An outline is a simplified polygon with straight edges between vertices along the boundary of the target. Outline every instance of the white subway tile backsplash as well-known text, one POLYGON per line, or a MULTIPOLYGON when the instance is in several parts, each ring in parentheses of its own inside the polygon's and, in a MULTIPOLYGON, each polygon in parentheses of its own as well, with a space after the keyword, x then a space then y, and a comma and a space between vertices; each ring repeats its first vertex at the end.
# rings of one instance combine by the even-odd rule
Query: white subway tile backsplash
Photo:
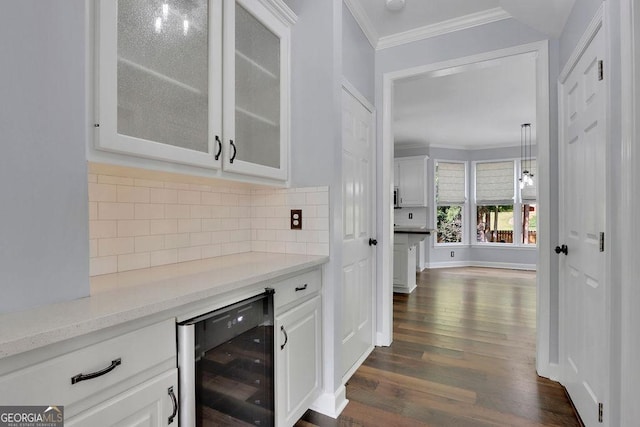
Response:
POLYGON ((150 253, 136 253, 134 254, 119 255, 117 260, 118 264, 118 272, 126 271, 150 267, 150 253))
POLYGON ((128 203, 98 202, 98 220, 109 220, 130 219, 134 219, 134 204, 128 203))
POLYGON ((165 239, 163 235, 156 235, 154 236, 143 236, 135 237, 134 242, 135 253, 158 251, 164 249, 164 243, 165 239))
POLYGON ((89 239, 106 238, 112 238, 117 237, 117 221, 111 220, 106 221, 94 220, 89 220, 89 239))
POLYGON ((89 186, 90 272, 91 276, 252 251, 329 255, 328 187, 314 187, 295 189, 273 189, 231 185, 213 180, 211 185, 196 183, 174 182, 172 175, 165 180, 148 174, 133 173, 129 176, 106 175, 90 173, 88 177, 89 186), (290 209, 301 209, 303 213, 303 230, 290 230, 290 209))
POLYGON ((191 246, 190 237, 190 233, 182 233, 180 234, 169 234, 165 235, 165 248, 169 249, 176 248, 183 248, 191 246))
POLYGON ((165 204, 165 218, 180 218, 182 219, 191 218, 191 213, 190 206, 186 205, 174 204, 165 204))
POLYGON ((178 193, 178 204, 198 205, 201 203, 200 196, 200 191, 186 190, 179 190, 178 193))
POLYGON ((178 219, 178 233, 198 232, 202 232, 202 219, 178 219))
POLYGON ((159 205, 157 204, 145 203, 136 203, 134 210, 135 215, 135 219, 161 219, 165 218, 165 208, 163 204, 159 205))
POLYGON ((150 224, 149 220, 117 220, 118 237, 142 236, 146 236, 150 234, 150 224))
POLYGON ((150 264, 152 267, 155 266, 171 264, 178 262, 178 249, 169 249, 167 250, 162 250, 158 251, 150 252, 150 264))
POLYGON ((117 201, 125 203, 149 203, 150 199, 150 189, 145 187, 141 187, 129 186, 117 185, 117 201))
POLYGON ((199 232, 195 233, 191 233, 190 236, 190 244, 193 246, 199 246, 210 245, 212 242, 212 236, 211 232, 199 232))
POLYGON ((127 237, 125 238, 110 238, 98 239, 98 254, 100 257, 133 253, 134 251, 134 237, 127 237))
POLYGON ((177 190, 165 188, 166 189, 152 188, 150 190, 150 203, 162 203, 177 204, 178 200, 178 194, 177 190))
POLYGON ((88 195, 89 201, 98 202, 117 202, 117 185, 106 184, 90 183, 88 185, 88 195))
POLYGON ((114 273, 118 271, 118 267, 117 256, 108 256, 106 257, 95 257, 90 259, 90 275, 93 276, 114 273))
POLYGON ((198 260, 202 258, 202 252, 200 247, 187 247, 183 248, 178 248, 178 262, 185 262, 189 261, 198 260))
POLYGON ((170 234, 174 234, 178 232, 178 225, 177 219, 161 219, 155 220, 151 219, 150 222, 150 235, 157 235, 161 234, 163 235, 170 234))

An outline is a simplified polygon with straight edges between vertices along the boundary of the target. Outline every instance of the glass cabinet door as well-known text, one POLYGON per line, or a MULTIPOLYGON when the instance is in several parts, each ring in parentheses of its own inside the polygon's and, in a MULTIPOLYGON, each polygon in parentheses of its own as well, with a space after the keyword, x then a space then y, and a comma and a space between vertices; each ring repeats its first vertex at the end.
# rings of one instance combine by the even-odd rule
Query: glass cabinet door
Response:
MULTIPOLYGON (((210 69, 210 61, 222 47, 210 44, 216 38, 209 32, 210 20, 216 12, 209 9, 208 0, 119 0, 100 2, 100 64, 99 68, 100 100, 99 146, 108 150, 208 167, 215 167, 216 141, 216 124, 211 122, 210 100, 217 98, 217 105, 221 102, 219 85, 210 85, 210 76, 216 74, 215 67, 220 67, 220 60, 210 69)), ((218 11, 218 21, 222 17, 218 11)))
POLYGON ((225 111, 225 132, 226 146, 225 169, 242 173, 282 179, 286 179, 288 132, 288 93, 284 93, 288 85, 288 51, 289 47, 288 28, 263 9, 259 3, 251 0, 228 0, 225 4, 225 14, 226 22, 231 21, 231 13, 234 25, 227 28, 225 43, 225 111))

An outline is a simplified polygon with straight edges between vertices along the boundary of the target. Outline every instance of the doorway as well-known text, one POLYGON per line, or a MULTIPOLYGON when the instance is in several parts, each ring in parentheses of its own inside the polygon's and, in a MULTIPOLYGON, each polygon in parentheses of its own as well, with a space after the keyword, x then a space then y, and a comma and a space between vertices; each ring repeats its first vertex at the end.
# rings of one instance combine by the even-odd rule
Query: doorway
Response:
MULTIPOLYGON (((420 75, 517 55, 532 54, 536 56, 536 112, 538 155, 538 172, 539 176, 538 191, 539 208, 538 213, 539 230, 537 237, 538 246, 537 305, 540 314, 537 319, 537 370, 539 374, 553 379, 557 378, 557 364, 550 362, 550 325, 553 317, 554 327, 557 323, 557 312, 554 318, 550 308, 552 300, 557 301, 557 281, 551 278, 550 254, 549 249, 551 232, 548 222, 550 217, 549 154, 549 93, 548 70, 548 47, 546 41, 423 66, 400 71, 383 74, 382 143, 381 151, 382 161, 382 183, 379 195, 382 205, 381 236, 389 237, 382 241, 380 264, 381 278, 377 310, 379 318, 377 344, 388 345, 392 340, 393 319, 392 314, 392 259, 391 255, 393 239, 393 211, 391 204, 393 173, 393 146, 394 136, 393 121, 394 113, 393 109, 394 87, 396 81, 420 75)), ((557 349, 557 337, 553 343, 553 352, 557 349)))

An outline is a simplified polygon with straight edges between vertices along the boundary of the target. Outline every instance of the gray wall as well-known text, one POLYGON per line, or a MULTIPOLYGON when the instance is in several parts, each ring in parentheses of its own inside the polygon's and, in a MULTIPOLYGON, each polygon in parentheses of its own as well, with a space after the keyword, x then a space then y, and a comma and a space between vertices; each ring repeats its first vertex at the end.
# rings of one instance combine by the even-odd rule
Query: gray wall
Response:
POLYGON ((368 41, 358 24, 347 7, 343 3, 343 52, 342 50, 343 73, 344 77, 373 105, 375 98, 374 70, 375 62, 375 51, 368 41))
POLYGON ((0 210, 0 312, 15 311, 50 303, 83 297, 89 294, 88 267, 88 205, 85 151, 85 0, 72 0, 61 2, 44 2, 36 0, 23 0, 18 2, 3 2, 3 10, 0 16, 0 123, 2 146, 0 161, 0 195, 2 199, 0 210))
POLYGON ((569 58, 578 42, 582 36, 591 20, 602 3, 602 0, 577 0, 567 20, 559 41, 559 56, 561 65, 564 66, 569 58))
POLYGON ((291 152, 292 164, 292 187, 328 185, 330 190, 330 260, 323 270, 324 278, 323 298, 332 304, 323 304, 324 390, 332 395, 341 384, 341 336, 342 296, 341 292, 342 274, 341 268, 342 262, 342 149, 341 140, 342 122, 341 115, 342 57, 342 0, 317 1, 285 0, 298 17, 298 22, 292 29, 292 98, 291 110, 292 135, 291 152))

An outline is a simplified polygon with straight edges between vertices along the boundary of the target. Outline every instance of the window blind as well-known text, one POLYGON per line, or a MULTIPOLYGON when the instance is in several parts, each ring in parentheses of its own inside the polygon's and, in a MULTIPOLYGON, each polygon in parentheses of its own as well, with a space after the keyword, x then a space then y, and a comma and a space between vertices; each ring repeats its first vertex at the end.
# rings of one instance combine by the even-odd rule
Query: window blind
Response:
POLYGON ((514 161, 505 161, 503 162, 498 162, 476 163, 476 203, 480 205, 485 204, 495 204, 499 202, 513 203, 514 199, 514 161))
POLYGON ((522 163, 522 170, 527 170, 533 174, 533 185, 526 185, 522 188, 521 192, 521 196, 523 201, 535 201, 537 197, 537 182, 538 178, 537 169, 537 163, 535 159, 522 163))
POLYGON ((466 200, 465 187, 465 163, 437 162, 437 188, 436 199, 437 203, 446 205, 453 204, 464 204, 466 200))

